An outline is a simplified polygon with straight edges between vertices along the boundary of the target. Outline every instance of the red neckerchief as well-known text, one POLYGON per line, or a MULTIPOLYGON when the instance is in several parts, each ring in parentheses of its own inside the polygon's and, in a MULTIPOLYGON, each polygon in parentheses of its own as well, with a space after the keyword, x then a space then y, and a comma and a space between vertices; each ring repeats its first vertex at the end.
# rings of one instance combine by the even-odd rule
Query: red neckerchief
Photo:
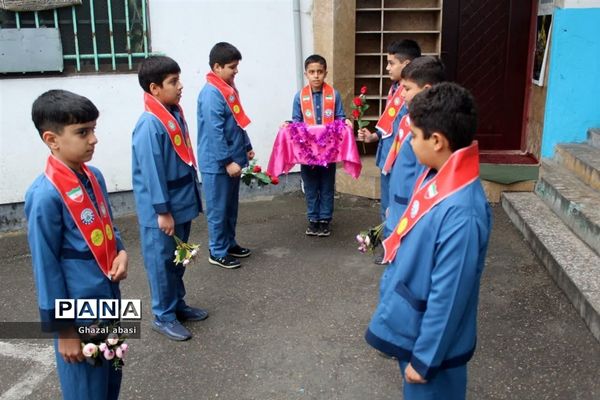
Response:
POLYGON ((107 277, 117 254, 116 240, 113 225, 108 210, 108 203, 94 174, 84 164, 80 167, 90 181, 98 206, 98 211, 92 200, 74 172, 62 162, 50 154, 46 165, 45 174, 49 180, 55 187, 97 262, 98 266, 107 277))
POLYGON ((382 132, 382 138, 386 138, 392 135, 393 131, 393 122, 396 117, 400 111, 404 104, 404 99, 400 96, 401 90, 401 84, 396 89, 393 94, 391 94, 393 86, 390 88, 390 92, 388 94, 388 98, 386 103, 386 107, 383 113, 375 126, 382 132))
POLYGON ((401 120, 399 125, 398 134, 395 136, 394 141, 388 153, 382 172, 386 176, 391 170, 398 155, 403 144, 407 139, 410 135, 410 119, 407 113, 401 120))
POLYGON ((224 98, 235 119, 238 126, 244 129, 249 125, 251 121, 246 115, 241 104, 237 90, 231 86, 213 72, 211 71, 206 76, 207 82, 217 88, 218 90, 224 98))
POLYGON ((159 100, 145 91, 144 100, 145 110, 153 115, 160 121, 167 131, 172 144, 175 151, 183 162, 196 168, 196 161, 187 130, 187 126, 182 108, 178 105, 177 106, 185 126, 181 127, 176 119, 159 100))
MULTIPOLYGON (((322 119, 321 123, 323 125, 334 122, 335 118, 335 90, 329 85, 323 82, 322 93, 322 119)), ((304 122, 308 125, 316 125, 316 117, 314 109, 312 91, 310 85, 306 85, 302 90, 300 96, 302 113, 304 122)))
POLYGON ((475 140, 471 145, 454 152, 430 181, 421 186, 430 171, 430 168, 422 174, 415 185, 415 191, 405 211, 396 227, 389 237, 382 242, 385 252, 383 261, 387 263, 393 261, 400 246, 402 238, 417 224, 420 219, 436 205, 446 198, 450 196, 476 180, 479 176, 479 158, 478 145, 475 140))

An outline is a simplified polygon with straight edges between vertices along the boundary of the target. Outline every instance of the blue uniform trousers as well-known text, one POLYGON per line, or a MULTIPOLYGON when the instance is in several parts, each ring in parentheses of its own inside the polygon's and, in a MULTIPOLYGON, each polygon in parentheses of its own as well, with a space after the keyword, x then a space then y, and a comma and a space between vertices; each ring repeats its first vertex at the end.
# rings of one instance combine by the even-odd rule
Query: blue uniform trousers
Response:
MULTIPOLYGON (((166 235, 159 228, 141 227, 141 242, 143 258, 149 281, 152 300, 152 311, 157 320, 165 322, 175 321, 176 317, 176 311, 182 309, 186 306, 184 299, 186 293, 183 280, 183 276, 186 268, 181 265, 175 265, 173 261, 176 244, 174 238, 166 235)), ((175 225, 175 233, 184 243, 188 240, 191 227, 191 221, 175 225)))
POLYGON ((59 377, 64 400, 114 400, 118 399, 122 378, 122 370, 115 370, 111 362, 104 360, 102 366, 96 367, 91 365, 84 361, 77 363, 66 363, 58 351, 58 342, 55 338, 55 350, 57 365, 57 370, 59 377))
MULTIPOLYGON (((390 174, 380 174, 380 214, 382 222, 386 222, 386 212, 389 205, 389 190, 390 174)), ((383 234, 383 238, 387 238, 391 232, 384 224, 383 234)))
POLYGON ((334 194, 336 167, 336 163, 330 163, 327 167, 317 166, 301 165, 301 176, 304 183, 304 188, 307 207, 307 216, 310 221, 331 221, 333 215, 334 205, 334 194))
POLYGON ((447 369, 442 369, 437 372, 435 376, 424 384, 415 384, 407 383, 404 377, 404 372, 408 364, 406 361, 399 361, 401 371, 403 378, 403 400, 463 400, 466 398, 467 371, 467 365, 463 365, 458 367, 447 369))
POLYGON ((202 181, 206 204, 206 210, 205 212, 207 220, 209 241, 209 249, 213 257, 224 257, 228 252, 229 248, 236 246, 235 234, 238 214, 239 197, 240 177, 233 178, 225 174, 202 173, 202 181))

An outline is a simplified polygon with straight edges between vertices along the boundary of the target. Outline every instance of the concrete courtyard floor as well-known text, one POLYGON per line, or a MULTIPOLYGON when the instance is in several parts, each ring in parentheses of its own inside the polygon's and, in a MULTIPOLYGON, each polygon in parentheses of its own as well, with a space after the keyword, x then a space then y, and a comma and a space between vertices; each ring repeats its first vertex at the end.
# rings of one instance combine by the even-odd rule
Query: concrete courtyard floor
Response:
MULTIPOLYGON (((123 297, 143 299, 142 338, 129 340, 131 348, 125 369, 120 399, 223 399, 227 400, 316 399, 379 400, 401 399, 401 382, 397 363, 379 356, 364 342, 363 335, 378 297, 377 287, 382 268, 371 263, 371 257, 357 252, 354 240, 356 233, 378 222, 378 203, 342 194, 337 198, 332 237, 326 238, 305 238, 305 207, 300 193, 241 203, 238 230, 239 243, 255 251, 239 270, 226 270, 207 264, 206 223, 202 216, 194 224, 190 241, 203 244, 198 260, 189 266, 185 276, 188 304, 209 309, 210 317, 206 321, 187 324, 195 338, 183 343, 172 342, 152 331, 148 286, 140 255, 138 231, 135 216, 117 219, 130 256, 129 278, 122 284, 123 297)), ((600 344, 594 339, 563 293, 559 290, 498 205, 493 209, 495 221, 481 289, 478 350, 469 365, 468 399, 600 399, 600 344)), ((60 399, 51 340, 0 339, 0 399, 60 399)), ((24 234, 8 234, 0 237, 0 321, 35 321, 38 317, 28 248, 24 234)))

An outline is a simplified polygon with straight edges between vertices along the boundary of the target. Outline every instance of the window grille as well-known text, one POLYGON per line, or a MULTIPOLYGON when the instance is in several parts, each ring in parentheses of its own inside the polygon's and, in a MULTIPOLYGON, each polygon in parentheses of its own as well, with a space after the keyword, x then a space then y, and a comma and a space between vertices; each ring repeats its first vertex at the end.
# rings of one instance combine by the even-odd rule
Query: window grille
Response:
POLYGON ((23 12, 15 12, 0 10, 0 28, 59 28, 62 45, 65 72, 96 72, 129 71, 136 69, 138 62, 152 54, 150 48, 147 0, 84 0, 82 4, 45 11, 23 12))

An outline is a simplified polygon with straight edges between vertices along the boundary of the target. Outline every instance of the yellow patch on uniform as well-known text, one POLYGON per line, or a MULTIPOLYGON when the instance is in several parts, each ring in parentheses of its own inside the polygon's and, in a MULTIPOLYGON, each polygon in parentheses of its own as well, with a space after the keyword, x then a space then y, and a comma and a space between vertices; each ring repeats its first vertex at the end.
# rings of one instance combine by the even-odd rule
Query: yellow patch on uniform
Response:
POLYGON ((236 112, 236 114, 240 112, 240 108, 237 104, 233 106, 233 110, 235 114, 236 112))
POLYGON ((388 114, 392 117, 394 117, 396 114, 396 109, 392 107, 388 110, 388 114))
POLYGON ((106 235, 109 241, 113 239, 113 233, 112 229, 110 225, 106 224, 105 229, 106 235))
POLYGON ((406 217, 402 219, 398 225, 397 230, 397 234, 400 235, 403 233, 406 228, 408 224, 408 220, 406 217))
POLYGON ((182 142, 181 136, 179 135, 175 135, 174 138, 174 142, 176 146, 180 146, 182 142))
POLYGON ((92 243, 96 246, 101 246, 104 240, 104 235, 101 229, 94 229, 91 234, 91 239, 92 243))

